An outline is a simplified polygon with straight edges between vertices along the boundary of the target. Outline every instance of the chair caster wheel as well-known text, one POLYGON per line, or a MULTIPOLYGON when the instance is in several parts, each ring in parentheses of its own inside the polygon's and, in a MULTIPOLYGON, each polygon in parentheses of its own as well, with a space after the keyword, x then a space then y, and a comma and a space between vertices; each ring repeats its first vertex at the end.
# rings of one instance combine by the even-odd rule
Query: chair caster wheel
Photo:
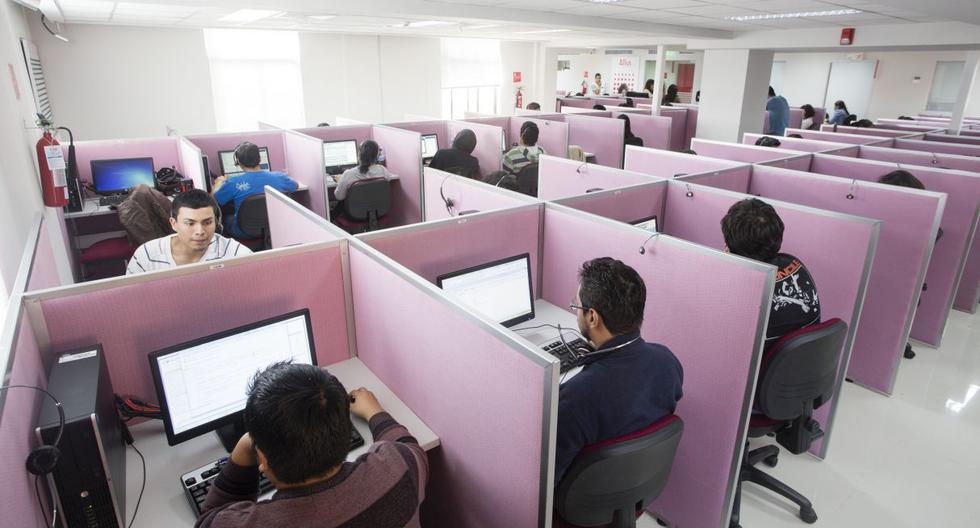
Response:
POLYGON ((912 359, 916 357, 916 353, 913 350, 910 344, 911 343, 907 343, 903 356, 907 359, 912 359))
POLYGON ((773 468, 777 466, 778 462, 778 455, 773 455, 763 459, 763 463, 767 466, 771 468, 773 468))
POLYGON ((817 515, 812 507, 807 508, 801 508, 799 515, 801 519, 806 523, 811 524, 815 523, 817 520, 817 515))

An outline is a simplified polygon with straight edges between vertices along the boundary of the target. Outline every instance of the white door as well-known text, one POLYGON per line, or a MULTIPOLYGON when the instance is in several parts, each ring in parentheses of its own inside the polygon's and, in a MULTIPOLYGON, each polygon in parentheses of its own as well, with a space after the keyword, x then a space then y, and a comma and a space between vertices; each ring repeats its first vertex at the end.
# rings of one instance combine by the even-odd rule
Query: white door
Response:
POLYGON ((867 61, 836 61, 831 63, 831 69, 828 82, 825 104, 828 114, 832 115, 834 111, 834 101, 843 100, 849 112, 858 116, 858 119, 869 118, 868 114, 872 89, 872 85, 877 61, 871 60, 867 61))

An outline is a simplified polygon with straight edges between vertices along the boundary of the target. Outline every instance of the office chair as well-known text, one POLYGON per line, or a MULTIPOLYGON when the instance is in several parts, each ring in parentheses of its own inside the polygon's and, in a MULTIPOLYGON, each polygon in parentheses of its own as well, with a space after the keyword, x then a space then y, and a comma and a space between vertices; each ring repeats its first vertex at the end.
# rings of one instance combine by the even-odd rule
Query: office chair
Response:
POLYGON ((468 166, 455 166, 444 169, 446 170, 444 171, 454 174, 467 178, 472 179, 479 179, 480 175, 479 170, 474 167, 468 166))
POLYGON ((683 430, 683 422, 677 415, 670 415, 644 428, 617 438, 584 447, 567 471, 558 488, 555 500, 555 527, 560 528, 607 526, 613 528, 632 528, 643 511, 662 491, 666 485, 683 430))
POLYGON ((539 163, 532 163, 520 169, 516 175, 519 189, 519 192, 531 196, 537 197, 538 191, 538 175, 539 163))
MULTIPOLYGON (((774 434, 778 443, 795 455, 808 451, 812 442, 824 436, 819 423, 812 418, 812 412, 832 397, 840 353, 848 326, 837 317, 824 322, 789 333, 777 341, 763 356, 754 406, 758 412, 751 417, 748 436, 753 438, 774 434)), ((806 523, 816 523, 817 516, 809 500, 788 486, 753 466, 763 461, 768 467, 775 467, 778 461, 779 446, 769 445, 749 451, 746 444, 729 528, 739 528, 740 502, 743 481, 753 482, 785 497, 799 506, 799 516, 806 523)))
POLYGON ((126 236, 100 240, 79 252, 79 261, 83 266, 83 281, 95 280, 105 278, 120 276, 125 274, 127 263, 137 248, 130 243, 126 236))
POLYGON ((268 212, 266 206, 266 197, 264 193, 249 196, 242 202, 238 210, 237 219, 239 229, 249 238, 238 241, 253 251, 259 251, 271 248, 271 236, 269 228, 268 212))
POLYGON ((337 218, 336 223, 347 232, 352 233, 373 231, 387 226, 384 217, 390 211, 392 200, 390 184, 385 178, 372 178, 356 181, 350 186, 343 204, 343 215, 337 218))

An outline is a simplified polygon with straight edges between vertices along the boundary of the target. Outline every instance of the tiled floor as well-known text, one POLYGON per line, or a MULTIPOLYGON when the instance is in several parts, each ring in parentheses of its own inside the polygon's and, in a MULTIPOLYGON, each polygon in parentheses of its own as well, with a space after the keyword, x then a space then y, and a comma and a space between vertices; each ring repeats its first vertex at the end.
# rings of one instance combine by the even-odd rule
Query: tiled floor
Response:
MULTIPOLYGON (((940 349, 914 344, 917 358, 902 361, 894 394, 889 398, 848 383, 844 387, 827 459, 821 462, 809 456, 794 456, 781 449, 777 468, 763 468, 810 498, 819 517, 815 526, 827 527, 896 528, 909 527, 980 528, 980 313, 972 315, 953 310, 940 349)), ((742 528, 807 527, 796 515, 797 509, 787 501, 755 485, 747 484, 742 494, 742 528)), ((646 515, 638 526, 652 528, 659 526, 646 515)), ((753 440, 752 448, 772 440, 753 440)))

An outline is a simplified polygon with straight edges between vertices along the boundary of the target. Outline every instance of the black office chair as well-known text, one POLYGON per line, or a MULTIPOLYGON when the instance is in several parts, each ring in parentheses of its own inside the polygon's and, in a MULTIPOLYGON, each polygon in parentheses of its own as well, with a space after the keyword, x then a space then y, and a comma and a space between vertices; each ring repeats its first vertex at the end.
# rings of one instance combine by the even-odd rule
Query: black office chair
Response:
MULTIPOLYGON (((774 434, 778 443, 795 455, 806 452, 814 441, 824 436, 819 423, 812 418, 812 411, 831 399, 841 351, 848 325, 837 318, 798 330, 784 336, 763 355, 754 407, 760 412, 751 417, 748 436, 753 438, 774 434)), ((778 462, 779 446, 769 445, 750 451, 746 443, 730 525, 731 528, 739 528, 740 502, 743 481, 753 482, 785 497, 799 506, 799 516, 806 523, 816 523, 817 516, 809 500, 782 482, 754 467, 760 461, 773 468, 778 462)))
POLYGON ((264 192, 247 197, 241 204, 238 210, 237 218, 238 228, 249 238, 238 240, 255 252, 271 248, 271 239, 266 201, 264 192))
POLYGON ((555 528, 608 526, 615 528, 632 528, 636 526, 636 519, 643 511, 662 491, 666 485, 683 430, 683 422, 677 415, 670 415, 645 428, 627 435, 588 446, 581 451, 567 471, 558 488, 555 501, 555 528))
POLYGON ((343 202, 343 213, 337 220, 337 224, 349 233, 373 231, 385 227, 384 216, 390 211, 392 200, 390 184, 385 178, 373 178, 355 181, 350 187, 343 202))
POLYGON ((519 192, 531 196, 537 197, 538 191, 538 175, 539 163, 531 163, 520 169, 516 175, 519 189, 519 192))

